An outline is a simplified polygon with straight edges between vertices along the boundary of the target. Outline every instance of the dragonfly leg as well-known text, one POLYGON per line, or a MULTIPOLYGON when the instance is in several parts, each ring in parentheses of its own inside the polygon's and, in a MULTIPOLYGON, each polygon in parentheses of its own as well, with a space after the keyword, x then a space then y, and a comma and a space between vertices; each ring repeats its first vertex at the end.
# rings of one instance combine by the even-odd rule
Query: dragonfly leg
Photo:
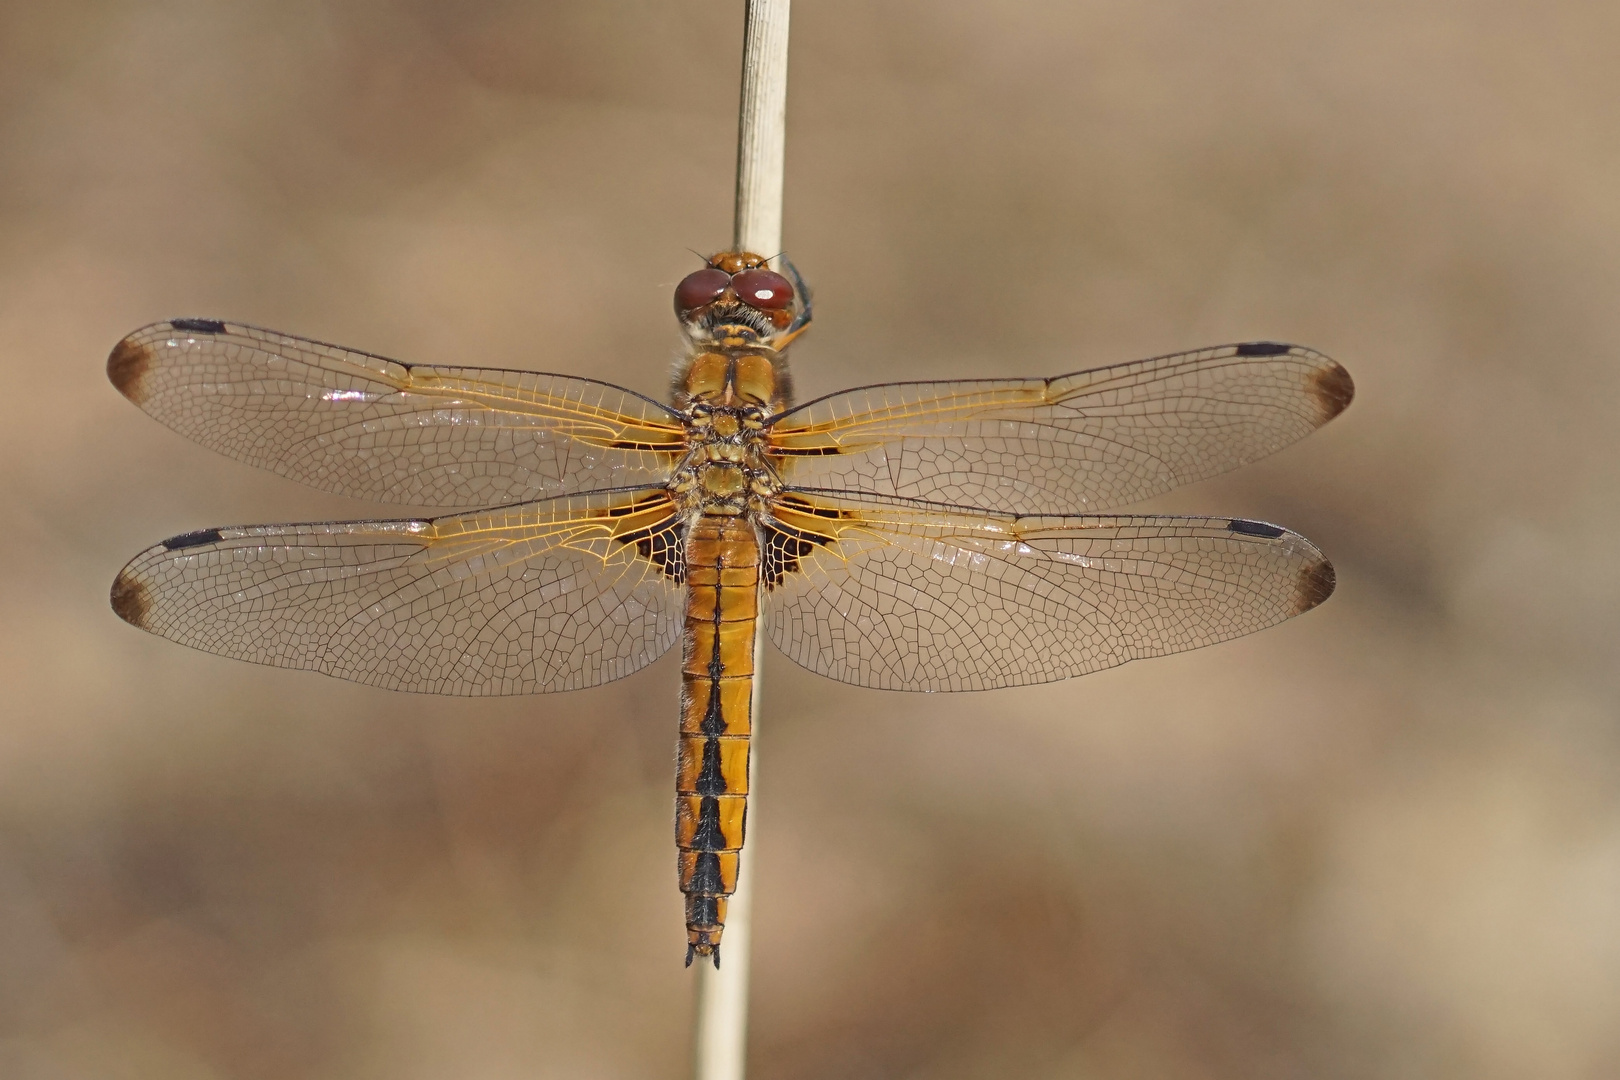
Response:
POLYGON ((783 339, 779 340, 778 347, 784 346, 807 328, 813 317, 812 297, 809 289, 795 266, 786 255, 782 254, 779 258, 783 268, 792 282, 797 295, 801 300, 801 308, 797 316, 784 333, 783 339))

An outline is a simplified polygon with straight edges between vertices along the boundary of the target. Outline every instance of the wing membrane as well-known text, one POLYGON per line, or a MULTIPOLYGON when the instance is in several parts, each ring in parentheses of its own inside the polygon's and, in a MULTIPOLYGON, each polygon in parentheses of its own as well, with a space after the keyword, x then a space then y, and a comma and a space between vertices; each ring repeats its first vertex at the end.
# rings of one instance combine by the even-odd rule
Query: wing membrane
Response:
POLYGON ((1263 457, 1311 432, 1348 406, 1354 390, 1349 374, 1333 360, 1301 346, 1257 342, 1182 353, 1051 378, 890 384, 846 391, 799 407, 772 421, 770 437, 785 479, 794 486, 847 490, 952 503, 1023 514, 1093 512, 1129 504, 1263 457))
POLYGON ((354 681, 407 691, 463 695, 493 695, 570 690, 620 678, 655 660, 677 640, 681 618, 682 536, 669 495, 660 488, 553 499, 430 520, 371 521, 220 528, 173 538, 137 556, 119 575, 111 592, 115 611, 137 626, 195 648, 257 663, 314 670, 354 681))
POLYGON ((1315 606, 1334 590, 1333 568, 1316 548, 1296 533, 1263 523, 1227 518, 1068 516, 1020 517, 879 497, 852 498, 829 492, 802 492, 782 497, 764 530, 765 576, 771 592, 765 617, 772 640, 796 662, 824 676, 866 687, 929 691, 972 690, 1055 681, 1146 657, 1192 649, 1260 630, 1315 606))
POLYGON ((325 490, 376 500, 448 508, 496 505, 558 494, 659 483, 683 447, 680 420, 664 406, 619 387, 583 378, 490 369, 417 366, 236 323, 180 319, 143 328, 120 342, 107 362, 109 375, 120 391, 158 420, 211 449, 325 490))

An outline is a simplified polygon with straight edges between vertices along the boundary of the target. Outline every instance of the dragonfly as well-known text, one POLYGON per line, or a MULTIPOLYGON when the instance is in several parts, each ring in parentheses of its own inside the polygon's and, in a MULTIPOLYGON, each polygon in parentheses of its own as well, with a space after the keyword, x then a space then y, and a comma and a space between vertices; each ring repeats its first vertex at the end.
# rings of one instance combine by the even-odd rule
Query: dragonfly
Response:
POLYGON ((904 691, 965 691, 1038 684, 1216 643, 1266 628, 1320 604, 1335 590, 1335 570, 1315 545, 1289 529, 1248 518, 1122 515, 1109 512, 1266 456, 1321 426, 1351 404, 1354 382, 1337 362, 1304 346, 1262 340, 1218 346, 1049 377, 900 382, 850 389, 795 406, 786 351, 813 319, 809 293, 791 262, 726 250, 677 283, 673 303, 685 346, 667 403, 593 378, 528 371, 416 365, 234 322, 186 317, 144 327, 117 343, 106 366, 115 388, 157 420, 214 451, 332 493, 432 509, 438 516, 210 528, 171 537, 139 554, 115 577, 111 606, 129 624, 206 652, 404 691, 458 696, 570 692, 625 677, 682 644, 675 835, 687 933, 686 964, 719 951, 745 838, 756 631, 809 671, 855 686, 904 691))

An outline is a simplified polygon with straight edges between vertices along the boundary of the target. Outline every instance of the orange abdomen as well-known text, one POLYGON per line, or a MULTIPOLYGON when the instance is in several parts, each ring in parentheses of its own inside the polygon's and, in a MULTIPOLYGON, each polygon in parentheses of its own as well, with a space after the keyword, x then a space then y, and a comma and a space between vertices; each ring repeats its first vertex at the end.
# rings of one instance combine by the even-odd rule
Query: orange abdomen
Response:
POLYGON ((755 629, 758 609, 759 561, 756 534, 748 519, 731 516, 703 516, 692 526, 686 541, 685 565, 688 591, 685 621, 682 708, 677 774, 676 830, 681 891, 685 894, 689 943, 687 963, 696 955, 714 955, 716 967, 728 896, 735 892, 746 817, 755 629))

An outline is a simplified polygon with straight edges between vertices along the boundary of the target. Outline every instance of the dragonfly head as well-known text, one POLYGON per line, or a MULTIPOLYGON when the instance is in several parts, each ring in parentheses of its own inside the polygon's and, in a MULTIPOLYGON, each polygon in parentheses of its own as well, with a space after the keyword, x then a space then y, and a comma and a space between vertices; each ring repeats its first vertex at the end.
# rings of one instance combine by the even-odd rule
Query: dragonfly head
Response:
POLYGON ((722 252, 707 259, 705 267, 686 276, 675 288, 674 307, 686 335, 698 344, 726 347, 770 344, 795 322, 798 301, 793 284, 787 278, 769 269, 767 259, 749 252, 722 252))

